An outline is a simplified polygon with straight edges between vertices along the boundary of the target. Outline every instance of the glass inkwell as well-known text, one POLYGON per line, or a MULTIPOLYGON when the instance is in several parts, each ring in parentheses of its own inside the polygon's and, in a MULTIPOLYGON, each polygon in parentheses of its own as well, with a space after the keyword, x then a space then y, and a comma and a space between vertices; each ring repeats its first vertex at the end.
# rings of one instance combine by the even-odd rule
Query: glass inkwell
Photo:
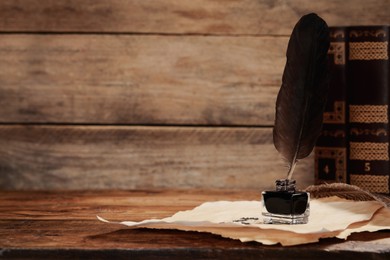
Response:
POLYGON ((308 192, 296 191, 296 184, 295 180, 283 179, 276 180, 276 189, 273 191, 262 191, 263 203, 262 215, 263 217, 263 223, 268 224, 305 224, 308 222, 310 210, 310 196, 308 192))

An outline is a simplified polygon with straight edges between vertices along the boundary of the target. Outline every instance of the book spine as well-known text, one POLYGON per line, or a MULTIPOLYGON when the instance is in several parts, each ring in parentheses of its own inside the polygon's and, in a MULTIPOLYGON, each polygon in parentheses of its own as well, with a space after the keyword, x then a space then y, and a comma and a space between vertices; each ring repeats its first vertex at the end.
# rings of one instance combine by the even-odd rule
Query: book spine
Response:
POLYGON ((348 165, 349 182, 362 188, 372 192, 385 193, 389 193, 389 174, 390 170, 389 157, 389 127, 388 122, 389 114, 388 110, 389 96, 389 28, 386 26, 361 26, 359 27, 349 27, 347 31, 349 40, 348 45, 349 52, 347 64, 348 98, 348 112, 349 116, 348 133, 348 154, 349 158, 348 165))
POLYGON ((330 47, 328 53, 329 85, 329 94, 323 117, 323 125, 321 133, 317 141, 315 149, 315 184, 341 182, 345 183, 347 180, 347 148, 346 134, 347 130, 346 125, 346 93, 347 89, 346 76, 346 27, 330 27, 330 47))

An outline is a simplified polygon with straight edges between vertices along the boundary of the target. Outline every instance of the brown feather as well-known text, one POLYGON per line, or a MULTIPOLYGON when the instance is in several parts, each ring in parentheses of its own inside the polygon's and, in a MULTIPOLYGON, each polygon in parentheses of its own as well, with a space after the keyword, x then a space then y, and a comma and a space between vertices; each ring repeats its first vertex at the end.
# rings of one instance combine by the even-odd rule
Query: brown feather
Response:
POLYGON ((342 183, 334 183, 330 184, 312 185, 305 189, 305 191, 309 192, 311 197, 319 199, 319 198, 323 198, 335 196, 345 199, 349 200, 360 201, 369 201, 374 200, 378 201, 382 203, 388 207, 390 207, 390 199, 388 196, 379 194, 374 194, 360 188, 356 186, 342 183))

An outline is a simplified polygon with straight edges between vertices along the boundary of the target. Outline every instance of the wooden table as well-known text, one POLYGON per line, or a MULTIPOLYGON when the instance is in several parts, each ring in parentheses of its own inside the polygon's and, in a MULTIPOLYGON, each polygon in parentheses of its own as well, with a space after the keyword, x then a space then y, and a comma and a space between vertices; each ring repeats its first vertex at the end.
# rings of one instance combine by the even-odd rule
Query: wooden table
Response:
POLYGON ((273 246, 266 246, 256 243, 243 243, 211 234, 168 230, 128 229, 124 226, 102 223, 96 219, 96 214, 111 220, 132 220, 137 221, 149 218, 159 218, 169 216, 180 210, 190 209, 206 201, 221 200, 248 200, 259 199, 259 193, 250 191, 242 192, 189 190, 165 191, 138 191, 83 191, 49 192, 35 191, 25 192, 4 191, 0 192, 0 258, 26 258, 39 259, 46 258, 69 259, 86 258, 103 259, 108 258, 157 259, 214 259, 218 258, 229 259, 274 259, 291 258, 308 259, 312 258, 323 259, 329 258, 390 259, 390 232, 362 233, 352 235, 348 241, 333 239, 324 239, 318 243, 291 247, 273 246))

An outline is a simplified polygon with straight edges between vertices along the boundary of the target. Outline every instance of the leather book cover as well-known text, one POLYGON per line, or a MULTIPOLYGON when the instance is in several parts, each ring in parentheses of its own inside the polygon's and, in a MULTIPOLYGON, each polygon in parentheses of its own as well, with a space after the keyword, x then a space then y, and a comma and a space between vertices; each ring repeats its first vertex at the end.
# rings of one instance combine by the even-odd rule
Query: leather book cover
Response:
POLYGON ((348 85, 347 90, 348 96, 347 101, 349 118, 348 127, 348 175, 350 183, 372 192, 385 193, 389 193, 389 174, 390 170, 389 157, 389 127, 388 123, 389 117, 388 107, 389 103, 389 48, 388 44, 389 40, 389 26, 361 26, 347 28, 348 38, 347 83, 348 85))
POLYGON ((322 130, 315 147, 315 184, 340 182, 347 183, 347 164, 346 117, 346 93, 347 89, 346 74, 346 46, 347 42, 346 27, 330 27, 330 47, 328 53, 329 85, 329 93, 327 102, 324 113, 322 130))

